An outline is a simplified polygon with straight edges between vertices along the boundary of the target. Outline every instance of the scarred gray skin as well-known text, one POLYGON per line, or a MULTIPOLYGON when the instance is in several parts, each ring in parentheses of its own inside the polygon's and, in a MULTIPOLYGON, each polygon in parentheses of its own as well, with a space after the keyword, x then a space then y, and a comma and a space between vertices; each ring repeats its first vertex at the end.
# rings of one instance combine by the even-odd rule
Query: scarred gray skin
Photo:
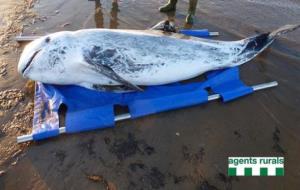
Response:
POLYGON ((18 70, 24 77, 45 83, 58 84, 65 85, 70 84, 77 85, 92 89, 101 90, 105 89, 114 90, 114 87, 123 86, 132 90, 141 90, 138 86, 161 85, 193 78, 205 72, 222 68, 237 66, 249 61, 271 44, 277 35, 296 29, 298 26, 286 26, 273 32, 259 35, 239 41, 229 42, 211 40, 189 37, 178 34, 164 33, 160 31, 142 30, 121 30, 99 29, 87 29, 74 32, 59 32, 37 39, 26 46, 19 61, 18 70))

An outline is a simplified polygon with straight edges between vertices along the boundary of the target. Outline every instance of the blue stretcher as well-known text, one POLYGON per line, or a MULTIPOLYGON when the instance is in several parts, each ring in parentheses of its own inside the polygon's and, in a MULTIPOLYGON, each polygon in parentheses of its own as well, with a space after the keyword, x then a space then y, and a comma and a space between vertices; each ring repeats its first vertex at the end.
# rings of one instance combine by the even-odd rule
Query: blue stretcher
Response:
POLYGON ((148 87, 142 92, 117 93, 107 92, 102 92, 91 90, 77 86, 64 86, 44 84, 37 82, 35 94, 34 105, 33 129, 32 134, 21 136, 16 139, 18 143, 34 140, 40 140, 56 136, 63 133, 75 133, 84 131, 114 127, 115 122, 126 119, 137 118, 152 114, 201 104, 221 98, 224 103, 252 93, 255 91, 271 87, 276 86, 278 82, 272 82, 250 87, 246 85, 240 80, 238 67, 228 69, 215 71, 206 74, 206 81, 183 84, 178 83, 159 86, 152 86, 148 87), (66 118, 64 127, 59 127, 59 117, 58 110, 62 104, 67 106, 66 118), (115 116, 114 109, 114 105, 128 106, 129 113, 115 116), (212 91, 215 94, 208 94, 212 91))

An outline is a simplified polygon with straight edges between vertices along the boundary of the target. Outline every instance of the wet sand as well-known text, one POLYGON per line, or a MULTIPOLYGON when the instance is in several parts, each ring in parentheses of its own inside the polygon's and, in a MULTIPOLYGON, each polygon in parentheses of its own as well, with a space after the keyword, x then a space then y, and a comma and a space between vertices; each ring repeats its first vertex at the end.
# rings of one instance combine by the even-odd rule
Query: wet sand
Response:
MULTIPOLYGON (((281 37, 266 51, 255 59, 241 67, 241 78, 249 85, 276 80, 280 84, 276 88, 262 91, 226 104, 214 102, 203 105, 118 123, 116 128, 63 136, 31 144, 27 147, 18 147, 14 149, 18 154, 7 160, 0 165, 0 170, 7 170, 0 178, 0 189, 108 189, 186 189, 299 189, 300 167, 299 163, 300 133, 300 30, 281 37), (227 177, 227 156, 285 156, 285 177, 227 177)), ((120 2, 118 7, 110 1, 100 1, 58 0, 48 1, 40 0, 33 9, 39 14, 33 23, 24 28, 24 35, 39 35, 62 30, 73 30, 98 27, 143 29, 151 26, 165 18, 166 14, 158 13, 157 9, 165 1, 142 1, 124 0, 120 2)), ((199 2, 194 28, 207 28, 222 33, 217 39, 236 40, 258 32, 273 30, 284 24, 294 24, 300 21, 300 3, 296 0, 278 1, 233 0, 229 2, 218 0, 204 0, 199 2)), ((1 120, 0 144, 2 148, 14 145, 13 137, 30 129, 30 121, 22 126, 25 131, 8 128, 13 120, 14 113, 22 113, 21 117, 30 115, 30 97, 23 86, 25 82, 15 73, 18 54, 9 49, 10 60, 7 65, 7 78, 1 79, 0 86, 1 90, 18 89, 22 91, 24 98, 20 99, 18 105, 7 110, 1 120)), ((182 27, 188 5, 185 1, 179 1, 175 17, 178 25, 182 27)), ((5 151, 1 151, 1 161, 5 156, 5 151)))
POLYGON ((15 164, 22 152, 22 151, 26 146, 26 144, 20 146, 15 143, 15 136, 24 132, 29 132, 30 128, 32 115, 32 103, 30 103, 31 96, 27 93, 25 86, 26 81, 17 75, 16 70, 16 64, 18 60, 21 49, 19 44, 12 40, 16 35, 22 32, 24 25, 28 22, 24 20, 30 20, 35 17, 33 13, 30 9, 32 3, 28 1, 13 1, 15 0, 6 1, 0 0, 0 68, 0 142, 0 176, 5 175, 5 171, 15 164))

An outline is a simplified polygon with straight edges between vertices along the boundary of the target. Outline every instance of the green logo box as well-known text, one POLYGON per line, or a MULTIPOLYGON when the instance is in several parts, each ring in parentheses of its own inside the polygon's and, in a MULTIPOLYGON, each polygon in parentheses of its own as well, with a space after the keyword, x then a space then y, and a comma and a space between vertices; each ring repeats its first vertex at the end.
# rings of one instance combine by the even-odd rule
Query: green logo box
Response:
POLYGON ((284 176, 284 157, 229 157, 228 160, 228 176, 284 176))

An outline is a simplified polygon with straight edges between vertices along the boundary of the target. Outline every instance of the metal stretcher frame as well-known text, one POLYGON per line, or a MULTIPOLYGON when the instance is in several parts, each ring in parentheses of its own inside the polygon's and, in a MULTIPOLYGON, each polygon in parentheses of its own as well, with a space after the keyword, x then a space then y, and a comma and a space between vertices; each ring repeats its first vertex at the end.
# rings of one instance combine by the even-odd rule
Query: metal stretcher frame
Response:
MULTIPOLYGON (((252 86, 253 90, 253 91, 257 91, 273 87, 277 86, 279 84, 275 81, 272 82, 266 83, 265 83, 257 85, 252 86)), ((33 139, 33 135, 31 134, 27 135, 25 135, 17 137, 17 142, 20 143, 26 142, 28 141, 32 141, 33 139)), ((123 114, 115 116, 114 121, 115 119, 115 122, 131 119, 131 117, 130 113, 125 113, 127 114, 123 114)), ((210 101, 217 100, 221 98, 221 95, 219 94, 215 94, 208 96, 208 101, 210 101)), ((59 130, 59 134, 63 134, 66 133, 66 127, 60 127, 59 130)))

